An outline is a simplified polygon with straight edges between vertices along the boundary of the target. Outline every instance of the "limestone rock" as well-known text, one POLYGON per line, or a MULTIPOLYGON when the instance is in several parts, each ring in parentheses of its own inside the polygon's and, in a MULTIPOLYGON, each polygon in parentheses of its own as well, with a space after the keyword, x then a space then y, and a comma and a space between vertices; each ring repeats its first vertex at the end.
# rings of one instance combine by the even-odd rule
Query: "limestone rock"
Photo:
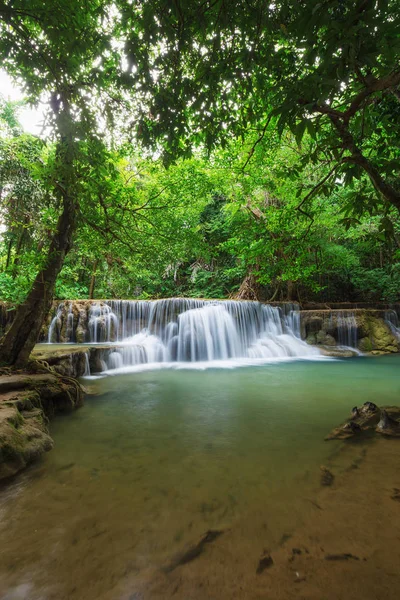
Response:
POLYGON ((48 418, 59 412, 72 411, 83 404, 83 392, 78 383, 69 378, 64 379, 50 373, 19 373, 11 375, 0 376, 0 479, 12 476, 53 447, 53 442, 47 431, 48 418))
POLYGON ((0 407, 0 480, 13 475, 41 456, 45 452, 51 450, 53 446, 53 442, 48 433, 43 414, 40 410, 27 411, 21 414, 16 406, 10 406, 2 404, 0 407))

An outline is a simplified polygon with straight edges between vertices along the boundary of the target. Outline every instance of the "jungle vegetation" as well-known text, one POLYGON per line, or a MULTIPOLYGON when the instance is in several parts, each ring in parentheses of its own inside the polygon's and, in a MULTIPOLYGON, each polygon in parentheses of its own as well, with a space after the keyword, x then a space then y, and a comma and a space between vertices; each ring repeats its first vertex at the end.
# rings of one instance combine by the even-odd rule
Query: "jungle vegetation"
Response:
POLYGON ((18 123, 18 105, 0 98, 0 299, 17 306, 14 322, 0 342, 0 363, 23 364, 27 359, 54 298, 150 298, 174 296, 229 297, 269 300, 398 300, 400 279, 400 61, 400 32, 397 2, 388 0, 261 1, 227 0, 81 1, 0 0, 0 56, 2 67, 24 89, 27 103, 46 102, 48 109, 42 137, 26 134, 18 123))

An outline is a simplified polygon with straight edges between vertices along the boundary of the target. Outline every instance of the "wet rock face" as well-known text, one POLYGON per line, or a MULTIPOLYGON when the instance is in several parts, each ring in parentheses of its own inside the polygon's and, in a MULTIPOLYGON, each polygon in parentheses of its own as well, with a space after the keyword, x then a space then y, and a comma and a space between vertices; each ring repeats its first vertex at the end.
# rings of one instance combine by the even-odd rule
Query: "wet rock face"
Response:
POLYGON ((75 300, 73 301, 62 301, 64 302, 55 301, 51 310, 42 328, 40 337, 40 341, 45 342, 49 341, 53 343, 63 343, 67 342, 84 343, 89 341, 88 320, 88 314, 92 301, 82 300, 75 300))
POLYGON ((364 353, 371 353, 376 354, 400 352, 399 341, 393 333, 389 325, 385 320, 385 312, 381 310, 353 309, 334 310, 326 309, 324 310, 311 310, 301 311, 301 331, 303 339, 308 343, 322 347, 324 354, 336 356, 336 347, 340 346, 349 347, 364 353))
POLYGON ((88 350, 80 348, 75 348, 71 345, 65 349, 54 349, 50 346, 47 347, 38 349, 39 348, 34 349, 32 356, 33 359, 44 361, 58 373, 65 376, 77 378, 81 377, 86 373, 88 356, 88 350))
POLYGON ((74 410, 83 404, 83 394, 81 388, 71 380, 64 380, 52 374, 36 374, 18 373, 20 374, 0 376, 0 479, 11 477, 53 447, 53 441, 49 435, 47 427, 48 419, 57 413, 74 410))

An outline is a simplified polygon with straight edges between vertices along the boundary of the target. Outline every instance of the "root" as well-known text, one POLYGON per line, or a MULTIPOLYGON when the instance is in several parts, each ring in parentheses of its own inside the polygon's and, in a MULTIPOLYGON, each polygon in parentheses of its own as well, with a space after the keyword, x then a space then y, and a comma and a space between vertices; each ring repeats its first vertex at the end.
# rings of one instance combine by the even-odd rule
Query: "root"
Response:
POLYGON ((241 285, 237 293, 232 297, 236 300, 249 300, 258 301, 259 299, 258 289, 259 287, 255 280, 254 275, 251 274, 246 276, 241 285))
MULTIPOLYGON (((29 367, 35 371, 42 371, 47 372, 57 377, 61 384, 65 384, 69 383, 75 388, 76 394, 77 401, 83 392, 83 389, 79 382, 75 379, 66 375, 62 375, 55 370, 53 366, 52 368, 47 361, 36 359, 29 362, 29 367)), ((70 392, 66 390, 71 400, 71 404, 75 406, 75 402, 72 399, 70 392)))

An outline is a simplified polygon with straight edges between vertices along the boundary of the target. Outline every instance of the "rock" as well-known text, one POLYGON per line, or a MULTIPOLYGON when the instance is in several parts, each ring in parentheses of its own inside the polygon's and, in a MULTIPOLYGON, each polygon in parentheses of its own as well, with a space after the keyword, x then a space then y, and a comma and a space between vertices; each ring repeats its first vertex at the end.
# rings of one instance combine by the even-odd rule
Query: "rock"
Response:
POLYGON ((321 472, 321 485, 324 486, 330 486, 333 484, 334 480, 334 476, 332 472, 326 467, 325 466, 321 466, 320 468, 321 472))
POLYGON ((390 498, 396 501, 400 502, 400 489, 398 488, 393 488, 393 493, 390 498))
POLYGON ((317 342, 316 338, 316 334, 315 333, 311 333, 309 334, 308 334, 305 340, 306 342, 307 343, 311 345, 315 345, 317 342))
POLYGON ((358 345, 359 350, 364 353, 369 353, 373 351, 373 345, 371 339, 368 337, 364 337, 359 340, 358 345))
POLYGON ((399 352, 399 341, 392 332, 385 320, 385 313, 384 309, 356 308, 352 309, 350 304, 347 308, 337 309, 302 310, 300 314, 301 318, 301 335, 310 344, 315 344, 323 348, 322 353, 329 356, 351 356, 358 353, 346 354, 335 354, 340 334, 343 329, 343 322, 348 319, 354 331, 355 327, 358 341, 357 347, 361 352, 374 354, 399 352))
POLYGON ((329 347, 332 346, 336 346, 336 342, 335 338, 326 332, 322 330, 320 330, 316 335, 316 343, 320 345, 324 345, 329 347))
POLYGON ((171 572, 180 566, 188 563, 192 561, 202 554, 204 550, 206 545, 215 541, 218 537, 225 532, 222 530, 209 530, 202 536, 198 542, 191 546, 185 551, 177 555, 168 566, 164 568, 164 572, 168 573, 171 572))
POLYGON ((340 554, 329 554, 325 555, 324 559, 330 561, 341 561, 346 560, 344 561, 351 560, 349 559, 360 561, 359 557, 356 556, 350 553, 344 553, 340 554))
POLYGON ((0 406, 0 479, 6 478, 16 474, 19 471, 38 458, 45 452, 51 450, 53 446, 53 442, 48 433, 42 411, 38 410, 34 410, 30 415, 27 411, 23 416, 18 410, 16 406, 8 406, 4 404, 0 406))
POLYGON ((372 316, 367 318, 368 328, 370 341, 371 339, 372 350, 381 351, 387 353, 398 352, 399 348, 398 342, 386 322, 382 319, 381 319, 372 316))
POLYGON ((360 355, 356 350, 352 350, 348 348, 343 348, 335 346, 331 347, 327 346, 317 346, 323 356, 328 356, 338 358, 348 358, 360 355))
POLYGON ((381 416, 379 422, 376 427, 377 432, 383 435, 394 437, 400 437, 400 422, 393 418, 384 408, 381 412, 381 416))
POLYGON ((35 360, 44 361, 59 374, 75 378, 83 376, 86 370, 86 357, 89 356, 90 350, 79 347, 68 346, 66 349, 54 349, 50 346, 35 348, 31 356, 31 358, 35 360))
POLYGON ((271 555, 267 552, 263 554, 263 555, 260 559, 256 570, 256 574, 260 574, 265 570, 271 567, 274 563, 271 555))
POLYGON ((0 376, 0 479, 12 476, 53 447, 53 442, 47 431, 48 418, 59 412, 70 411, 82 405, 83 401, 83 393, 78 383, 69 378, 65 379, 54 374, 48 373, 16 373, 9 376, 0 376))
POLYGON ((344 423, 333 429, 324 440, 341 439, 347 439, 356 435, 360 435, 365 431, 372 429, 376 426, 380 418, 380 410, 373 402, 366 402, 362 406, 352 408, 351 415, 344 423))

